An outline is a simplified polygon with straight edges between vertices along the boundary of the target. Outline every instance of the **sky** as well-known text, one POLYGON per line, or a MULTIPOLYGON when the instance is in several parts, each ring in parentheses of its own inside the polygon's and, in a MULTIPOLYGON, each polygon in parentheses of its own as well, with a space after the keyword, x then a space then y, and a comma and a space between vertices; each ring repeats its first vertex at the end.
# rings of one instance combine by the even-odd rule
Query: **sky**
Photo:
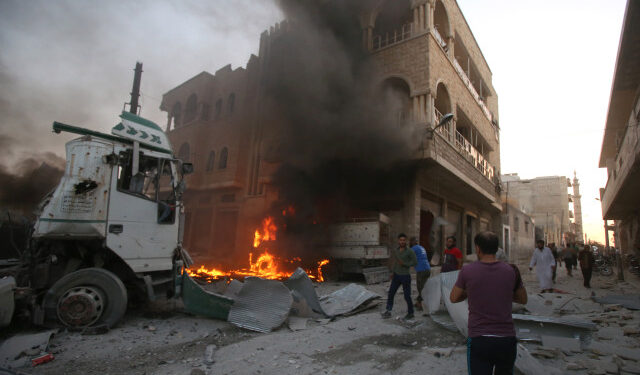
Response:
MULTIPOLYGON (((141 0, 137 1, 33 0, 1 0, 0 5, 0 144, 4 151, 0 164, 11 170, 18 160, 47 152, 63 156, 65 142, 74 136, 51 134, 53 120, 107 132, 118 120, 117 116, 129 98, 135 61, 143 62, 141 114, 163 126, 167 115, 158 109, 163 93, 203 71, 214 72, 229 63, 234 68, 245 66, 251 54, 257 54, 260 33, 283 17, 273 1, 227 0, 197 1, 141 0)), ((605 241, 598 189, 606 185, 606 170, 597 168, 626 0, 542 0, 534 2, 506 0, 457 0, 493 73, 493 85, 498 94, 501 135, 501 172, 517 173, 523 178, 554 175, 571 176, 576 171, 581 184, 584 229, 589 238, 605 241)))

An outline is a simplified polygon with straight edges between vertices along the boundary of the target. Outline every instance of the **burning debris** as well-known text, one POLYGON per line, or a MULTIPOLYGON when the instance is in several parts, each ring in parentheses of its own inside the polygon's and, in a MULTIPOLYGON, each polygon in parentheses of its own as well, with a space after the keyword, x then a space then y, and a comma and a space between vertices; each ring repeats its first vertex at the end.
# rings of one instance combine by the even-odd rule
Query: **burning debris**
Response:
MULTIPOLYGON (((278 228, 273 217, 269 216, 262 221, 262 227, 255 230, 254 234, 253 251, 248 253, 248 267, 229 270, 223 270, 202 265, 196 269, 187 271, 190 276, 205 282, 212 282, 220 280, 224 280, 228 281, 236 279, 242 280, 247 277, 259 277, 265 279, 284 280, 290 277, 301 264, 304 261, 299 257, 294 257, 290 259, 285 259, 278 257, 270 252, 276 244, 276 235, 278 228), (262 251, 254 262, 254 252, 262 251)), ((329 259, 323 259, 316 262, 316 268, 306 270, 309 277, 319 282, 323 282, 324 278, 322 272, 322 267, 329 263, 329 259)), ((290 208, 282 212, 283 216, 294 213, 294 209, 290 208)))

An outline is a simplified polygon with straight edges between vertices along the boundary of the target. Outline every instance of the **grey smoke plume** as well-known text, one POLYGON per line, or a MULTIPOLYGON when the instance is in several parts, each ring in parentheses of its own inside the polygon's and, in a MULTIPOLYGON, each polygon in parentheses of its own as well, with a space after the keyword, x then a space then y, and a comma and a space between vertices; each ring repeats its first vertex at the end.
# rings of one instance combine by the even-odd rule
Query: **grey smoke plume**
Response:
MULTIPOLYGON (((30 218, 43 197, 56 186, 63 174, 65 161, 53 153, 47 152, 40 153, 34 152, 22 156, 19 162, 10 168, 4 164, 0 164, 0 206, 1 210, 16 211, 30 218)), ((16 142, 9 137, 0 135, 0 148, 7 153, 12 153, 12 145, 16 142)))
POLYGON ((279 4, 290 22, 288 31, 273 39, 268 63, 267 94, 275 104, 280 126, 279 158, 283 161, 274 181, 282 197, 277 209, 292 204, 302 211, 301 215, 324 221, 331 221, 358 213, 397 209, 402 205, 401 198, 404 187, 411 182, 413 165, 412 159, 422 139, 419 129, 406 117, 399 116, 399 109, 406 107, 407 94, 398 93, 394 86, 383 84, 381 76, 362 46, 362 33, 358 16, 369 1, 337 1, 279 0, 279 4))

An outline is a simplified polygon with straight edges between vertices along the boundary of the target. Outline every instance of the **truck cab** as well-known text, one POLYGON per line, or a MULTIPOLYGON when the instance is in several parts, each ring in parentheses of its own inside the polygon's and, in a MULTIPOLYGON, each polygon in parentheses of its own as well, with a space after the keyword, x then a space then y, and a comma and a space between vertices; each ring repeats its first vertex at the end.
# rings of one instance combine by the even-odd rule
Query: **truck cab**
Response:
POLYGON ((31 245, 24 260, 25 271, 16 276, 18 286, 29 287, 33 292, 29 302, 34 306, 33 319, 37 324, 56 319, 67 326, 114 325, 125 313, 129 294, 141 292, 141 296, 153 299, 160 291, 173 294, 176 264, 189 263, 189 256, 182 247, 183 207, 180 200, 184 187, 183 176, 192 171, 192 165, 183 163, 174 157, 169 140, 157 124, 131 113, 122 112, 119 123, 107 134, 55 122, 53 128, 55 132, 72 132, 81 136, 66 144, 66 163, 64 175, 55 190, 46 197, 41 205, 41 212, 35 224, 31 245))

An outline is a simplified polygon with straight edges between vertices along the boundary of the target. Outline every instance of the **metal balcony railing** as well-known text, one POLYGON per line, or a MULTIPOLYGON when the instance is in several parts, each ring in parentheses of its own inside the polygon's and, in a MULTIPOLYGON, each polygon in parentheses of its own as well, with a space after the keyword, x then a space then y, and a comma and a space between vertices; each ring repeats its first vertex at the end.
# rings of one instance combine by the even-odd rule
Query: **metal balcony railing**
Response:
POLYGON ((411 37, 413 33, 413 23, 409 23, 404 25, 399 29, 395 30, 392 32, 388 32, 383 35, 377 35, 373 37, 373 44, 372 48, 374 51, 400 42, 407 39, 411 37))
POLYGON ((471 81, 455 57, 453 61, 455 69, 463 81, 474 98, 481 108, 485 115, 491 123, 492 119, 492 115, 488 108, 481 97, 476 90, 471 81))
MULTIPOLYGON (((455 120, 452 119, 449 123, 436 129, 439 134, 467 160, 479 171, 492 182, 495 174, 495 169, 471 143, 458 131, 453 131, 455 120)), ((439 122, 443 115, 435 108, 435 113, 436 123, 439 122)))
POLYGON ((441 35, 438 31, 437 28, 433 28, 435 38, 443 49, 445 49, 447 45, 447 44, 441 35))

